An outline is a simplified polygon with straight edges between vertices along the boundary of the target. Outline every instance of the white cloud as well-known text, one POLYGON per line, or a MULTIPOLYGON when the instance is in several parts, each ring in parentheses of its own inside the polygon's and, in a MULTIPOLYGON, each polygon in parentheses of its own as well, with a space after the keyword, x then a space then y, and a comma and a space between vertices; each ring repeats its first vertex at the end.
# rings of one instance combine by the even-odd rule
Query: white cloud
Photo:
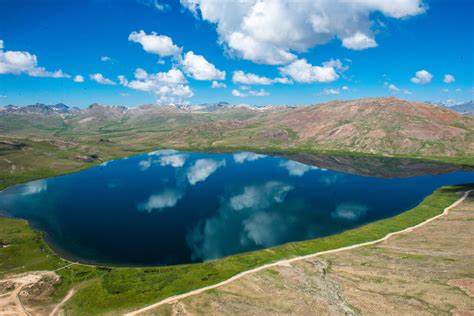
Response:
POLYGON ((318 170, 318 168, 313 166, 306 165, 295 161, 289 160, 280 163, 280 167, 285 168, 291 176, 301 176, 305 174, 307 172, 311 170, 318 170))
POLYGON ((79 83, 85 82, 84 81, 84 77, 81 75, 76 75, 75 77, 74 75, 73 81, 79 83))
POLYGON ((171 190, 167 189, 157 194, 151 195, 147 201, 138 205, 138 210, 144 210, 148 212, 155 210, 160 211, 165 208, 170 208, 176 206, 177 202, 183 197, 182 192, 175 190, 171 190))
POLYGON ((275 83, 286 84, 293 84, 293 81, 285 77, 279 77, 281 78, 277 78, 273 79, 274 84, 275 83))
POLYGON ((453 75, 449 74, 445 74, 444 77, 443 82, 449 84, 455 82, 455 77, 453 75))
POLYGON ((408 89, 403 89, 403 90, 399 88, 395 85, 394 84, 390 84, 387 82, 385 82, 384 85, 389 91, 390 93, 395 94, 402 93, 408 95, 412 94, 411 91, 407 90, 408 89))
POLYGON ((421 70, 416 72, 415 77, 411 78, 411 82, 415 83, 416 84, 425 84, 430 83, 433 77, 433 75, 427 71, 425 70, 421 70))
POLYGON ((162 156, 159 158, 159 162, 161 166, 171 166, 175 168, 183 167, 188 157, 187 155, 183 154, 174 154, 172 155, 168 155, 162 156))
POLYGON ((236 163, 238 164, 242 164, 249 161, 254 161, 263 158, 268 157, 265 155, 258 154, 251 152, 239 152, 241 153, 237 153, 233 154, 233 158, 236 163))
POLYGON ((331 214, 332 217, 349 221, 354 221, 365 215, 368 209, 369 208, 365 205, 360 204, 356 203, 342 203, 336 206, 336 208, 331 214))
POLYGON ((217 1, 213 0, 181 0, 182 5, 189 9, 197 17, 216 25, 219 40, 231 54, 260 64, 287 64, 297 59, 296 53, 305 52, 309 49, 318 45, 322 45, 336 38, 342 39, 343 46, 353 49, 362 49, 376 46, 372 18, 376 16, 380 20, 380 15, 398 19, 423 13, 425 8, 421 0, 397 0, 387 1, 373 0, 355 1, 339 0, 325 1, 303 0, 298 1, 286 0, 217 1))
POLYGON ((396 86, 393 84, 388 84, 387 86, 388 90, 392 93, 396 93, 400 92, 400 89, 396 86))
POLYGON ((156 96, 159 103, 177 102, 180 103, 187 99, 192 97, 194 94, 187 84, 187 81, 180 69, 172 68, 167 72, 159 72, 155 74, 148 74, 144 69, 139 68, 134 72, 135 80, 129 81, 123 76, 118 77, 121 85, 128 87, 132 89, 151 93, 156 96))
POLYGON ((112 59, 110 57, 106 56, 101 56, 100 60, 103 62, 110 62, 112 59))
POLYGON ((283 76, 289 76, 297 82, 304 83, 312 83, 316 82, 325 83, 332 82, 338 79, 339 76, 333 67, 327 66, 314 66, 308 63, 306 59, 300 59, 288 65, 279 68, 280 72, 283 76))
POLYGON ((360 32, 356 32, 356 33, 350 36, 342 38, 342 45, 347 48, 355 50, 363 50, 369 48, 377 47, 377 44, 374 38, 370 37, 369 36, 365 34, 360 32))
POLYGON ((192 185, 205 180, 219 168, 226 165, 226 160, 203 159, 199 159, 187 170, 187 176, 188 182, 192 185))
POLYGON ((229 199, 229 204, 232 209, 238 211, 245 209, 259 209, 264 208, 273 203, 281 203, 285 200, 286 196, 293 188, 292 186, 281 182, 274 181, 270 181, 262 185, 246 186, 242 193, 234 196, 229 199))
POLYGON ((324 89, 321 93, 321 94, 326 95, 338 95, 340 94, 340 90, 339 89, 335 89, 331 88, 332 89, 324 89))
POLYGON ((129 35, 128 39, 133 42, 140 43, 145 51, 155 54, 159 55, 160 57, 175 56, 180 55, 182 49, 173 43, 172 39, 170 37, 163 35, 158 35, 154 32, 148 35, 142 29, 138 32, 133 32, 129 35))
POLYGON ((259 97, 269 96, 271 94, 263 89, 261 89, 258 91, 250 90, 246 93, 240 91, 236 89, 233 89, 231 93, 232 93, 233 96, 240 97, 246 97, 250 96, 259 97))
MULTIPOLYGON (((30 53, 25 51, 6 51, 0 50, 0 74, 13 74, 15 75, 26 74, 33 77, 40 77, 63 78, 70 78, 71 76, 65 73, 61 70, 57 70, 52 72, 48 71, 43 67, 38 67, 38 63, 36 55, 30 53)), ((3 48, 3 41, 2 46, 3 48)))
POLYGON ((348 91, 349 89, 349 87, 347 86, 343 86, 341 89, 344 91, 348 91))
POLYGON ((203 56, 194 54, 191 50, 185 54, 184 58, 181 62, 185 73, 197 80, 224 80, 226 75, 225 71, 218 70, 215 66, 207 61, 203 56))
POLYGON ((445 93, 449 93, 449 89, 443 88, 445 89, 441 89, 441 92, 445 93))
POLYGON ((223 88, 227 88, 227 85, 224 83, 223 83, 216 81, 212 81, 212 83, 211 87, 214 89, 223 88))
POLYGON ((341 72, 344 72, 348 70, 349 68, 349 66, 348 65, 344 65, 340 59, 331 59, 321 64, 325 67, 330 67, 335 69, 341 72))
POLYGON ((90 74, 90 76, 89 76, 91 80, 95 81, 100 84, 107 85, 116 85, 116 83, 110 79, 106 78, 100 73, 96 73, 94 74, 90 74))
POLYGON ((274 83, 287 84, 292 84, 293 82, 289 79, 285 77, 272 79, 267 77, 261 76, 251 73, 245 73, 243 70, 233 71, 233 76, 232 81, 235 83, 247 85, 270 85, 274 83))
POLYGON ((236 83, 251 85, 268 85, 272 84, 273 80, 269 78, 261 76, 251 73, 246 73, 240 70, 233 72, 233 76, 232 80, 235 84, 236 83))
POLYGON ((248 95, 249 94, 243 93, 240 91, 236 89, 233 89, 231 92, 233 96, 240 97, 247 97, 248 95))
POLYGON ((251 96, 255 96, 259 97, 268 96, 271 94, 263 89, 258 90, 260 91, 255 91, 251 90, 247 93, 251 96))
POLYGON ((3 49, 4 47, 4 41, 2 40, 0 40, 0 49, 3 49))
POLYGON ((147 6, 157 10, 160 11, 165 11, 170 9, 170 5, 167 4, 157 0, 140 0, 139 2, 147 6))

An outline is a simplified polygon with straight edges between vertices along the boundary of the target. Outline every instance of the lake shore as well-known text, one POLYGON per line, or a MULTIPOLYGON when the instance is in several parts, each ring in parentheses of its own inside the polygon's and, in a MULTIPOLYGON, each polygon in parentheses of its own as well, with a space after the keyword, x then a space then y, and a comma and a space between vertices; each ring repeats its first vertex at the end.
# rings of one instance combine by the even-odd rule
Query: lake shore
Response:
POLYGON ((459 198, 459 192, 472 189, 474 185, 466 185, 440 188, 424 200, 420 205, 397 216, 376 222, 333 236, 307 241, 287 244, 273 248, 228 257, 204 263, 154 268, 121 268, 93 267, 77 264, 71 265, 54 254, 41 237, 39 233, 31 230, 25 221, 0 218, 1 238, 9 246, 1 250, 8 259, 0 265, 0 275, 42 270, 55 270, 68 265, 68 267, 59 271, 62 281, 51 301, 59 302, 73 285, 81 284, 80 288, 66 306, 71 311, 94 314, 116 311, 125 312, 172 296, 219 283, 244 271, 283 259, 312 254, 318 252, 350 246, 379 239, 388 234, 414 226, 440 213, 459 198))

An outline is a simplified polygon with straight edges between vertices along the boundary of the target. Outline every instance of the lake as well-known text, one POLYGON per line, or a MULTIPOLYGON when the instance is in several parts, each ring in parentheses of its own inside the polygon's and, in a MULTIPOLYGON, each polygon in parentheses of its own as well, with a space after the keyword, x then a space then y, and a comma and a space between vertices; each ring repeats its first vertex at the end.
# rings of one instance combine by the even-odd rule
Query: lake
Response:
POLYGON ((48 243, 63 257, 84 262, 108 265, 141 266, 178 264, 205 261, 243 252, 271 247, 288 242, 312 239, 333 234, 377 220, 393 216, 414 207, 440 186, 474 182, 474 172, 463 170, 459 167, 416 160, 341 156, 336 157, 301 154, 284 157, 257 154, 248 152, 228 153, 196 153, 162 150, 151 153, 116 160, 76 173, 17 185, 0 192, 1 215, 27 219, 33 227, 44 232, 48 243))

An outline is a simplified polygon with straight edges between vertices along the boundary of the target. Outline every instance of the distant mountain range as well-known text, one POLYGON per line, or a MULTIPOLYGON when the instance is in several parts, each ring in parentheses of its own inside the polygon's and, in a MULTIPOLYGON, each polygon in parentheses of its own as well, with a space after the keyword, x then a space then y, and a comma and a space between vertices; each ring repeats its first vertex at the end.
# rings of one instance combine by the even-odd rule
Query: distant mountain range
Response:
POLYGON ((474 101, 470 101, 453 103, 454 102, 437 102, 432 104, 434 104, 445 107, 462 114, 467 115, 474 116, 474 101))
POLYGON ((290 107, 278 106, 256 107, 242 104, 234 105, 224 102, 195 105, 148 105, 132 108, 94 104, 84 109, 72 108, 60 103, 55 105, 36 104, 23 107, 8 106, 0 110, 0 133, 7 135, 19 135, 51 137, 82 138, 87 141, 112 139, 118 143, 138 145, 142 144, 166 147, 205 148, 233 147, 326 150, 331 150, 377 154, 431 156, 449 156, 474 154, 474 118, 454 112, 452 107, 448 108, 427 103, 411 102, 394 98, 373 98, 347 101, 335 101, 313 106, 290 107))
MULTIPOLYGON (((62 103, 51 105, 36 103, 37 104, 23 106, 7 105, 2 109, 0 106, 0 111, 31 113, 46 114, 56 113, 65 114, 73 114, 85 110, 101 107, 105 107, 125 111, 130 109, 124 106, 114 106, 104 105, 97 103, 92 104, 85 109, 81 109, 77 107, 70 107, 62 103)), ((199 112, 212 112, 229 109, 244 108, 256 110, 263 110, 276 107, 289 108, 293 108, 296 106, 273 106, 269 105, 263 106, 256 106, 242 103, 240 104, 233 104, 222 101, 217 103, 187 104, 168 105, 178 109, 199 112)), ((427 102, 438 106, 442 106, 448 108, 453 111, 466 115, 474 116, 474 101, 458 102, 459 103, 445 102, 427 102)), ((145 105, 141 107, 148 107, 152 105, 145 105)))

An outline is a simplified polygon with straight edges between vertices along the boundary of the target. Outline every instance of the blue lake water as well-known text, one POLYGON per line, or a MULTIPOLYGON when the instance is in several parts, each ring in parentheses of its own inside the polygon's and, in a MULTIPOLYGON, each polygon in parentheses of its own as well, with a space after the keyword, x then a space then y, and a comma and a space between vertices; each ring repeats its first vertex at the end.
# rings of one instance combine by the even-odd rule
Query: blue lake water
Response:
POLYGON ((333 234, 380 219, 396 215, 417 205, 436 188, 445 185, 474 182, 474 172, 460 171, 456 167, 392 160, 388 161, 351 158, 339 159, 297 157, 300 161, 315 160, 320 165, 309 165, 285 158, 244 152, 228 154, 191 153, 163 150, 151 153, 108 162, 81 172, 18 185, 0 192, 0 210, 3 215, 27 219, 34 227, 46 233, 47 242, 64 257, 84 262, 114 265, 164 265, 204 261, 238 253, 270 247, 292 241, 306 240, 333 234))

